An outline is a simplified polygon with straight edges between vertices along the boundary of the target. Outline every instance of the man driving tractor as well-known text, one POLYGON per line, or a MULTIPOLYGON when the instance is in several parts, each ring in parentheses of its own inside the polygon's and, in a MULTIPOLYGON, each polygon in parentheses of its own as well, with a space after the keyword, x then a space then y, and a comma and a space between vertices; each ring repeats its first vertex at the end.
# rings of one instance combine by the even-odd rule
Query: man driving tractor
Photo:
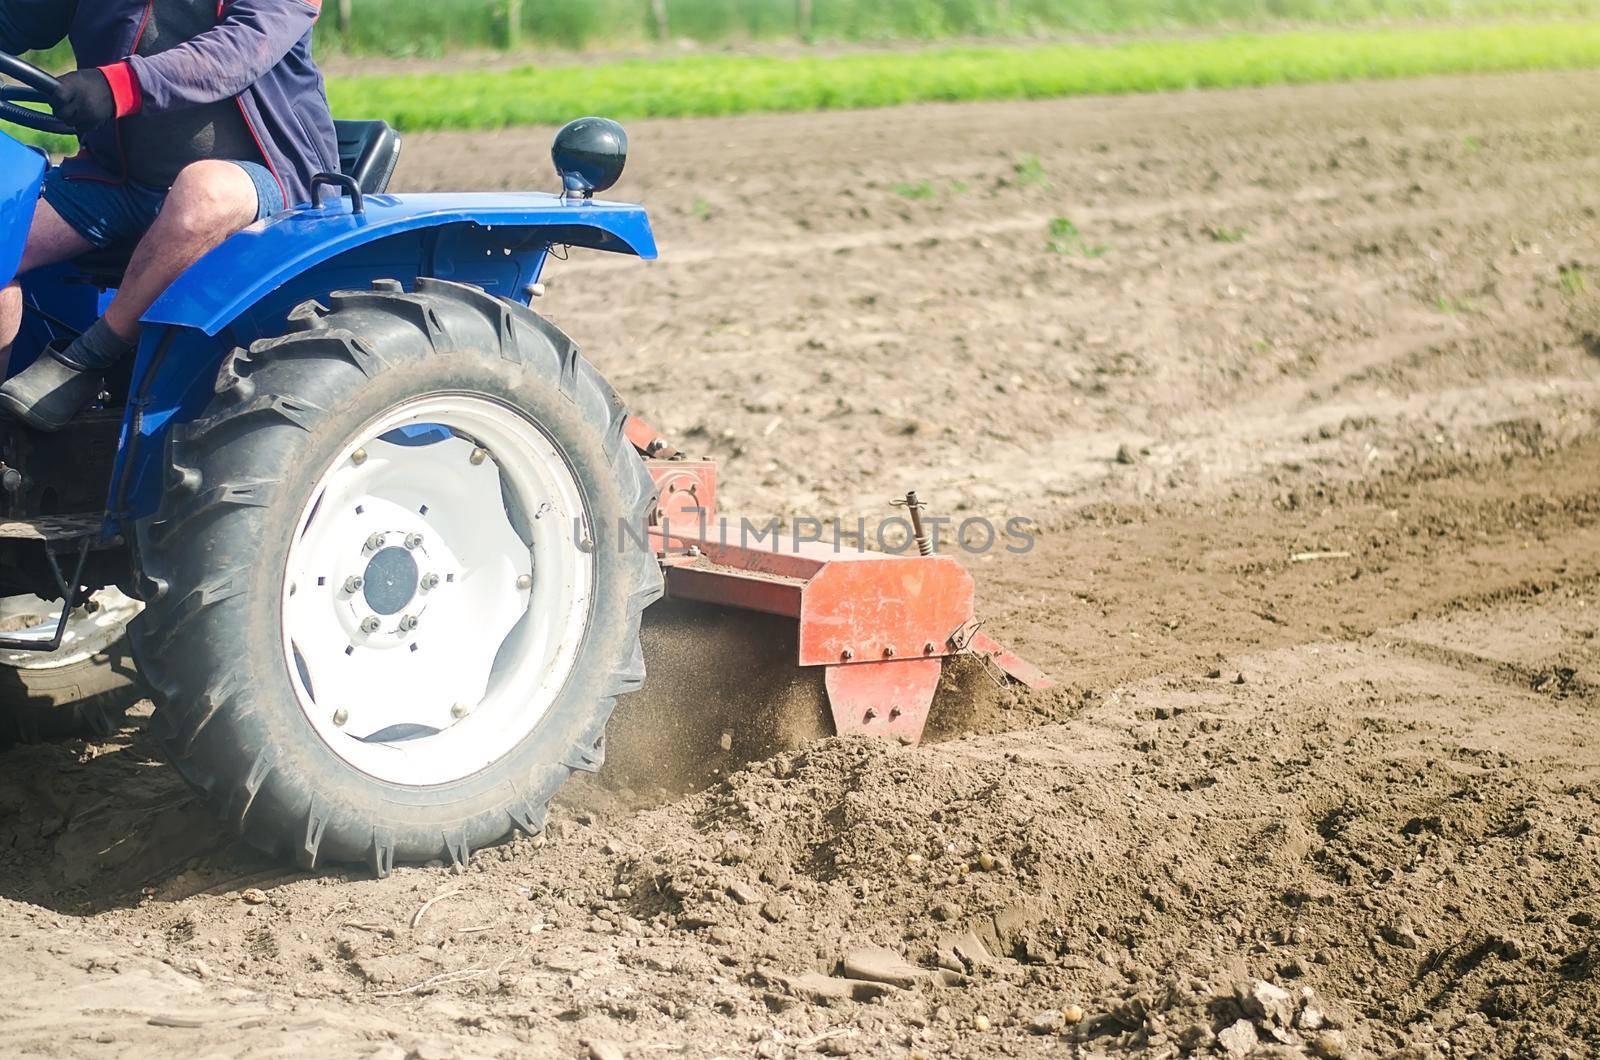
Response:
MULTIPOLYGON (((311 30, 322 0, 0 0, 0 52, 19 53, 70 41, 79 69, 64 76, 52 111, 78 132, 83 151, 47 173, 18 275, 96 250, 135 245, 124 280, 103 317, 69 344, 56 344, 0 388, 0 409, 41 430, 58 430, 98 395, 101 374, 130 352, 138 340, 141 317, 174 279, 237 230, 307 198, 314 173, 339 170, 337 143, 322 77, 311 56, 311 30)), ((23 299, 19 281, 0 290, 0 378, 20 327, 23 299)))

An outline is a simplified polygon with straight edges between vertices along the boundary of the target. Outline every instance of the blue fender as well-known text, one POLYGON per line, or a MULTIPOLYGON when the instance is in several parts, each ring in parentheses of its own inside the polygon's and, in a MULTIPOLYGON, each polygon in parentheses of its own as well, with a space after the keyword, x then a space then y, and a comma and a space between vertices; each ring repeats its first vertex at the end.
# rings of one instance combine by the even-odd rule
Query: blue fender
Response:
POLYGON ((0 287, 7 285, 15 278, 32 222, 47 161, 43 154, 0 132, 0 287))
POLYGON ((231 349, 283 333, 287 312, 301 302, 343 289, 364 289, 375 279, 396 280, 409 289, 423 275, 477 285, 495 295, 527 303, 553 247, 576 246, 655 259, 658 251, 645 209, 634 204, 569 200, 543 193, 367 195, 363 214, 354 213, 350 199, 330 199, 325 206, 302 205, 239 232, 210 252, 174 282, 146 314, 108 504, 107 534, 120 532, 127 521, 152 515, 159 503, 165 467, 165 441, 173 426, 197 416, 212 396, 218 365, 231 349))
POLYGON ((364 214, 354 213, 349 199, 330 200, 325 207, 302 205, 244 230, 220 245, 179 278, 145 315, 144 323, 193 327, 213 336, 277 289, 330 260, 377 241, 429 229, 465 227, 487 233, 501 230, 506 238, 498 249, 490 238, 477 241, 484 252, 500 249, 506 257, 563 244, 656 258, 657 249, 647 216, 640 205, 571 200, 543 193, 368 195, 364 214))

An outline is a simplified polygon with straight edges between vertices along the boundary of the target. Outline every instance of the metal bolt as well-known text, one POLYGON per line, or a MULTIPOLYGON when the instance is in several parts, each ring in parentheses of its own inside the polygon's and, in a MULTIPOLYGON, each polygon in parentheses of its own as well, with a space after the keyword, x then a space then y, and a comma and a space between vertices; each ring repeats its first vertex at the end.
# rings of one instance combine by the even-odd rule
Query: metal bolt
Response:
POLYGON ((909 491, 904 499, 891 501, 892 506, 907 508, 913 531, 913 539, 917 546, 920 555, 925 557, 933 555, 932 543, 926 532, 923 524, 922 513, 926 506, 919 499, 915 491, 909 491))
POLYGON ((518 590, 526 590, 530 588, 532 584, 532 579, 531 575, 524 574, 518 576, 515 583, 518 590))
POLYGON ((896 653, 894 648, 891 646, 883 648, 883 656, 886 658, 890 658, 894 657, 896 653))
POLYGON ((466 717, 471 711, 470 705, 458 702, 451 707, 451 716, 458 720, 466 717))
POLYGON ((475 466, 483 464, 488 455, 487 450, 480 447, 475 447, 471 452, 469 456, 469 462, 475 466))
POLYGON ((925 654, 934 654, 936 650, 935 642, 929 641, 924 644, 923 650, 925 654))
POLYGON ((891 720, 901 717, 902 711, 900 707, 896 706, 896 707, 891 708, 889 716, 891 720))
POLYGON ((366 461, 368 454, 364 448, 359 448, 351 454, 351 462, 359 466, 366 461))
POLYGON ((409 615, 405 615, 399 620, 398 627, 401 632, 409 632, 417 628, 418 624, 418 620, 415 616, 409 615))
POLYGON ((421 578, 420 582, 420 586, 425 592, 436 588, 440 581, 439 575, 432 573, 428 573, 421 578))
POLYGON ((332 721, 335 726, 342 727, 347 723, 349 716, 349 712, 346 708, 340 707, 333 712, 332 721))
POLYGON ((354 594, 362 590, 364 583, 364 577, 357 575, 351 575, 345 579, 343 586, 344 591, 349 594, 354 594))
POLYGON ((847 662, 854 658, 854 653, 852 649, 847 647, 842 650, 841 655, 842 660, 847 662))
POLYGON ((865 713, 865 721, 869 722, 875 719, 878 715, 878 711, 874 708, 869 707, 865 713))
POLYGON ((367 634, 377 633, 381 626, 381 620, 375 616, 370 616, 362 620, 360 627, 362 631, 367 634))
POLYGON ((413 550, 421 546, 423 542, 423 538, 421 534, 415 533, 407 534, 404 540, 404 546, 409 550, 413 550))
POLYGON ((376 551, 382 548, 384 543, 384 535, 381 533, 373 533, 367 539, 365 543, 365 548, 370 551, 376 551))

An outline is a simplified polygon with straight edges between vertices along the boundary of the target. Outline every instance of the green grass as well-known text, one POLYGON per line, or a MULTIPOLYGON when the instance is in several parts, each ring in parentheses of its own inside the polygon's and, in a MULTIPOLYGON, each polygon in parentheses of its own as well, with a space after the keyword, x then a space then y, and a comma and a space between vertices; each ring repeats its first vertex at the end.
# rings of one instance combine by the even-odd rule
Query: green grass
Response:
MULTIPOLYGON (((664 27, 657 22, 651 0, 372 0, 354 0, 350 26, 340 31, 330 4, 314 30, 319 51, 402 57, 437 57, 457 51, 510 48, 571 51, 633 49, 685 42, 712 47, 758 42, 881 42, 962 38, 1126 34, 1173 31, 1275 29, 1291 26, 1532 18, 1600 18, 1600 0, 811 0, 811 22, 801 24, 801 0, 659 0, 668 16, 664 27), (518 12, 513 33, 510 12, 518 12)), ((48 53, 55 66, 69 61, 65 48, 48 53)))
POLYGON ((1449 315, 1471 314, 1477 311, 1477 304, 1470 299, 1458 298, 1442 294, 1436 297, 1434 302, 1435 308, 1442 313, 1449 315))
POLYGON ((1018 185, 1024 187, 1037 187, 1047 189, 1052 186, 1039 157, 1028 153, 1012 164, 1013 173, 1018 185))
MULTIPOLYGON (((1600 22, 1412 29, 1346 30, 1017 48, 970 48, 789 58, 742 56, 695 57, 438 74, 365 76, 333 79, 328 87, 336 114, 385 119, 405 130, 480 129, 561 122, 593 112, 626 119, 876 107, 924 101, 1005 100, 1534 69, 1568 69, 1600 66, 1600 22)), ((1012 164, 1016 181, 1047 188, 1049 179, 1035 157, 1023 156, 1012 164)))
MULTIPOLYGON (((689 41, 705 47, 777 41, 860 42, 1086 34, 1132 34, 1161 31, 1280 28, 1287 25, 1350 25, 1380 21, 1474 20, 1526 17, 1600 17, 1600 0, 813 0, 811 24, 801 25, 799 0, 663 0, 667 16, 664 38, 650 0, 520 0, 517 33, 510 32, 508 0, 353 0, 353 17, 347 30, 338 30, 331 5, 316 27, 316 45, 323 52, 431 58, 462 50, 515 47, 554 50, 626 49, 689 41)), ((56 66, 69 60, 65 48, 49 53, 56 66)))
POLYGON ((1109 248, 1103 244, 1091 244, 1086 241, 1076 224, 1066 217, 1058 216, 1052 218, 1047 225, 1047 249, 1054 253, 1064 255, 1080 255, 1090 258, 1097 258, 1103 256, 1109 248))
MULTIPOLYGON (((874 107, 922 101, 1002 100, 1531 69, 1578 68, 1600 65, 1600 22, 1572 24, 1310 32, 1134 42, 1110 45, 1058 45, 1024 49, 954 49, 799 58, 717 57, 627 61, 591 66, 526 67, 502 72, 356 77, 333 81, 330 92, 336 113, 385 118, 405 129, 478 129, 561 121, 592 112, 624 119, 874 107)), ((1026 159, 1017 163, 1017 177, 1026 183, 1045 179, 1026 159)))
MULTIPOLYGON (((1429 20, 1600 15, 1600 0, 812 0, 810 25, 801 25, 798 0, 665 0, 665 42, 688 40, 704 45, 800 39, 829 42, 868 42, 1075 33, 1101 34, 1226 27, 1240 29, 1291 24, 1345 24, 1377 20, 1429 20)), ((338 33, 332 17, 323 17, 317 31, 319 47, 357 53, 436 56, 460 48, 498 48, 508 43, 507 0, 356 0, 349 31, 338 33)), ((520 0, 519 28, 523 46, 566 49, 625 48, 664 40, 650 0, 520 0)))

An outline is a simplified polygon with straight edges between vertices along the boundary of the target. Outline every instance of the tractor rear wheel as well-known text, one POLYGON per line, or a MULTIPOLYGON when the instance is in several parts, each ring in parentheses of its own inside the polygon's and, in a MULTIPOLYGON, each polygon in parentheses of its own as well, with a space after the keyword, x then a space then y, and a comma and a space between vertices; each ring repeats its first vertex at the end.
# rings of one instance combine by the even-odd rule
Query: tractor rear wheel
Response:
POLYGON ((302 305, 289 315, 293 331, 225 359, 211 406, 172 435, 168 487, 160 511, 135 529, 136 560, 147 607, 132 632, 157 703, 151 726, 181 773, 255 845, 309 867, 328 861, 366 861, 381 875, 395 863, 447 858, 459 863, 513 829, 540 830, 550 798, 574 770, 598 770, 613 701, 643 683, 640 612, 662 592, 659 565, 639 540, 656 491, 624 432, 626 412, 614 392, 564 335, 530 310, 467 286, 423 279, 412 294, 392 282, 302 305))

